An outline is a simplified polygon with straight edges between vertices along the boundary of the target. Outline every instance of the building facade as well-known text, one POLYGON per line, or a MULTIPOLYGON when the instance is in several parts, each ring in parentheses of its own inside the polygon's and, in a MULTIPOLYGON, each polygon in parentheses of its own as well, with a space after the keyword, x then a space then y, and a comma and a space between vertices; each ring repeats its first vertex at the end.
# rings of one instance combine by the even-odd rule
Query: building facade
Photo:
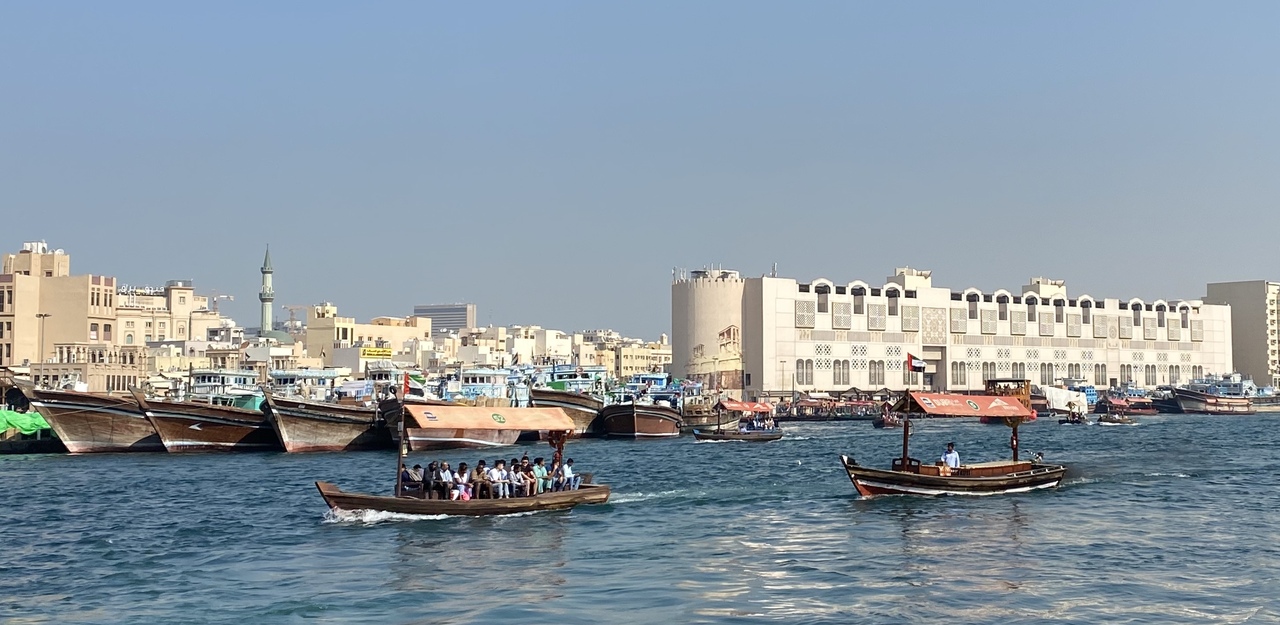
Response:
POLYGON ((824 278, 805 282, 773 276, 743 278, 735 271, 707 270, 676 274, 672 287, 673 369, 677 375, 715 384, 728 393, 751 399, 789 396, 794 392, 838 394, 853 389, 921 389, 960 392, 982 389, 986 378, 1024 378, 1042 386, 1076 381, 1101 386, 1123 383, 1146 387, 1184 382, 1194 376, 1232 371, 1231 307, 1194 300, 1121 300, 1069 295, 1063 281, 1036 278, 1017 291, 954 290, 932 286, 931 272, 905 268, 878 285, 859 280, 838 284, 824 278), (912 355, 925 361, 924 373, 911 372, 906 364, 912 355))
POLYGON ((471 303, 457 303, 453 304, 419 305, 414 306, 413 316, 431 319, 431 327, 437 331, 456 332, 477 327, 477 312, 476 305, 471 303))
POLYGON ((322 359, 325 367, 342 366, 351 366, 349 350, 355 350, 355 358, 365 360, 387 360, 406 354, 409 361, 416 360, 420 344, 430 339, 432 322, 430 318, 416 317, 399 318, 393 317, 376 317, 369 323, 357 323, 354 318, 339 316, 336 306, 328 302, 308 308, 305 336, 306 355, 322 359), (335 357, 340 353, 343 364, 336 364, 335 357))
POLYGON ((1280 283, 1260 280, 1208 284, 1205 301, 1216 304, 1225 304, 1231 306, 1232 345, 1234 365, 1240 373, 1252 378, 1258 386, 1280 386, 1280 349, 1278 345, 1277 329, 1280 324, 1280 283))

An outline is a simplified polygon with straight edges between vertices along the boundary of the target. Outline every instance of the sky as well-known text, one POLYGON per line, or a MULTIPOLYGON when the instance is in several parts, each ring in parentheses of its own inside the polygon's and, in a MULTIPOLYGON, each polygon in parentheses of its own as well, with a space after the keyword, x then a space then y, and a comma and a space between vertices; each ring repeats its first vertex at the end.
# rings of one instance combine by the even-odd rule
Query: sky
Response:
POLYGON ((902 265, 933 270, 935 286, 1014 289, 1035 275, 1067 280, 1069 292, 1099 297, 1188 299, 1203 296, 1205 282, 1279 277, 1277 194, 1280 190, 1280 4, 1259 2, 509 2, 186 2, 0 2, 0 251, 41 239, 72 254, 73 272, 112 275, 131 285, 193 278, 198 290, 235 296, 221 307, 244 325, 256 325, 262 251, 271 245, 278 306, 334 302, 346 316, 408 315, 414 304, 475 301, 482 325, 533 324, 562 329, 609 328, 652 339, 669 330, 671 270, 715 265, 761 276, 776 263, 782 277, 880 281, 902 265))

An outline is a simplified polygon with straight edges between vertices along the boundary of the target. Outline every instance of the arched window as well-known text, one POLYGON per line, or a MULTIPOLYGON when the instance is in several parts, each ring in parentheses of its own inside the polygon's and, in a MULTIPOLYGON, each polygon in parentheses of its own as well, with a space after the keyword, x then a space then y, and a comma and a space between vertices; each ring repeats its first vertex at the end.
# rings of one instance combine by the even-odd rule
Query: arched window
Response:
POLYGON ((132 345, 134 341, 134 337, 132 333, 127 333, 125 337, 125 344, 128 345, 132 345))

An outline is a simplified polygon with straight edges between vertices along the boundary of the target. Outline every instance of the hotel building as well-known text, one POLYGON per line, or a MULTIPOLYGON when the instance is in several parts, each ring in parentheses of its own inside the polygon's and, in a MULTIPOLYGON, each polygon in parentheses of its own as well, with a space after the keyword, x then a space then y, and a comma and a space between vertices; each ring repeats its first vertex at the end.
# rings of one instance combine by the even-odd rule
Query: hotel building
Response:
POLYGON ((472 303, 458 303, 454 304, 424 305, 415 305, 412 316, 429 318, 431 322, 431 327, 437 331, 456 332, 476 327, 477 307, 472 303))
POLYGON ((878 284, 857 280, 841 284, 822 278, 806 282, 773 276, 746 278, 731 270, 703 270, 675 274, 672 287, 673 371, 677 376, 701 380, 748 399, 785 397, 797 392, 837 394, 851 389, 912 388, 941 391, 980 390, 989 378, 1025 378, 1040 386, 1077 381, 1102 387, 1119 382, 1147 388, 1181 382, 1202 374, 1232 372, 1231 307, 1194 300, 1154 300, 1101 298, 1069 294, 1064 281, 1036 278, 1016 291, 954 290, 932 286, 931 272, 905 268, 878 284), (924 373, 907 371, 908 354, 925 361, 924 373))

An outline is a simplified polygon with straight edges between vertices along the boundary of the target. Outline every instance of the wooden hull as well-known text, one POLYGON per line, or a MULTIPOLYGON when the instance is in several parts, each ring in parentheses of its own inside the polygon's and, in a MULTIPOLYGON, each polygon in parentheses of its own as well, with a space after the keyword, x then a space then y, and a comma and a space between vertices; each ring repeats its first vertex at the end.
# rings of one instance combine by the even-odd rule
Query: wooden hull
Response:
POLYGON ((406 429, 410 451, 425 451, 464 448, 482 448, 514 445, 522 433, 517 430, 496 430, 410 427, 406 429))
POLYGON ((783 438, 784 434, 781 430, 748 432, 728 431, 719 432, 711 431, 693 430, 693 434, 696 440, 721 441, 732 441, 765 442, 777 440, 783 438))
POLYGON ((1126 415, 1110 414, 1100 415, 1097 420, 1097 424, 1102 425, 1133 425, 1138 422, 1126 415))
POLYGON ((883 417, 877 417, 872 420, 872 426, 877 429, 892 428, 902 428, 902 421, 899 419, 886 419, 883 417))
POLYGON ((600 413, 600 423, 607 437, 645 439, 643 438, 665 438, 680 436, 682 420, 679 413, 672 409, 664 406, 626 403, 606 406, 600 413))
POLYGON ((389 449, 394 447, 390 431, 378 417, 378 411, 372 408, 304 401, 272 397, 268 395, 264 404, 264 410, 285 451, 292 453, 330 451, 343 451, 389 449))
POLYGON ((598 436, 599 432, 597 420, 600 411, 604 405, 603 401, 591 395, 562 391, 553 389, 535 388, 530 390, 531 405, 539 407, 557 407, 563 409, 575 423, 575 435, 579 437, 598 436))
POLYGON ((148 400, 144 412, 158 433, 166 449, 170 452, 243 451, 269 451, 283 449, 280 440, 263 413, 234 407, 184 402, 148 400))
POLYGON ((24 387, 23 391, 30 403, 46 420, 70 453, 134 452, 139 451, 165 451, 164 446, 154 427, 145 417, 134 399, 77 392, 41 390, 24 387))
POLYGON ((731 429, 736 430, 740 420, 739 416, 732 412, 701 412, 692 414, 682 414, 681 432, 689 433, 699 430, 705 431, 718 429, 725 430, 731 429))
POLYGON ((504 499, 473 499, 469 501, 455 501, 409 497, 389 497, 345 492, 329 482, 316 482, 316 486, 330 508, 350 511, 371 510, 405 514, 478 516, 499 515, 568 509, 581 504, 604 504, 608 499, 611 489, 606 485, 584 484, 577 490, 545 493, 531 497, 516 497, 504 499))
POLYGON ((1247 415, 1255 413, 1250 398, 1244 397, 1223 397, 1182 389, 1175 389, 1174 393, 1182 412, 1189 413, 1220 415, 1247 415))
POLYGON ((1065 474, 1066 467, 1059 465, 1035 464, 1029 463, 1030 469, 1009 474, 972 477, 926 475, 912 472, 875 469, 858 465, 846 456, 841 456, 841 460, 852 482, 860 495, 866 498, 882 495, 918 495, 927 496, 950 495, 989 495, 1027 492, 1058 487, 1065 474))

